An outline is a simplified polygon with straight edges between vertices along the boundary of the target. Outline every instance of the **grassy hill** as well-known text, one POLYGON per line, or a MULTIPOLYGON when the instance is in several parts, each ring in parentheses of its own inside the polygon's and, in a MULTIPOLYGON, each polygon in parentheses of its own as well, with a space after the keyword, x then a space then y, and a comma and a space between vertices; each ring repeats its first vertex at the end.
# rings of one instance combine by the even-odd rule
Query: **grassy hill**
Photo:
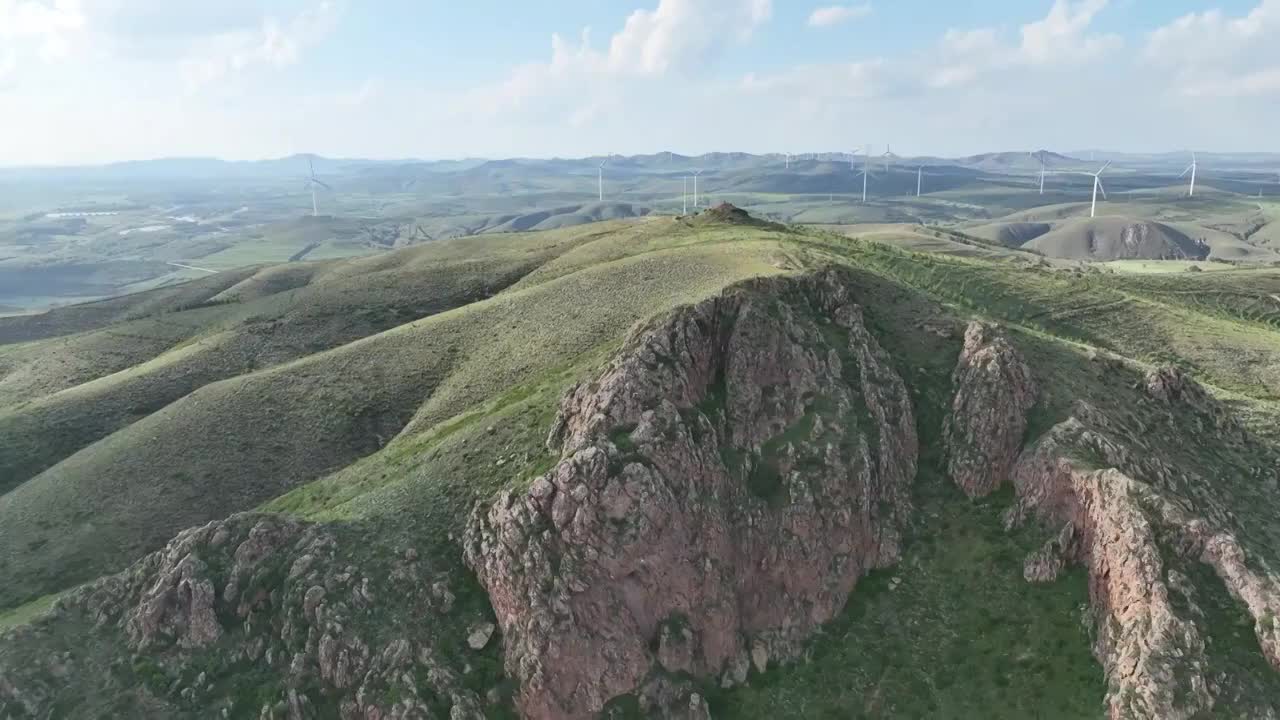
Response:
MULTIPOLYGON (((419 700, 441 714, 477 701, 491 717, 510 712, 513 687, 501 666, 498 640, 470 651, 463 640, 493 614, 459 547, 472 507, 501 490, 526 488, 560 459, 547 440, 567 392, 597 378, 633 332, 697 302, 759 290, 759 278, 799 278, 835 267, 894 371, 906 381, 922 449, 901 562, 863 577, 838 617, 802 648, 800 663, 771 664, 731 690, 710 679, 697 687, 718 717, 1099 716, 1107 686, 1088 623, 1089 581, 1079 568, 1040 586, 1022 581, 1022 559, 1059 528, 1003 529, 1009 494, 971 502, 947 479, 941 440, 964 323, 976 316, 1004 325, 1043 389, 1026 435, 1029 443, 1069 416, 1079 400, 1147 429, 1148 449, 1216 481, 1223 503, 1263 547, 1278 534, 1266 488, 1248 474, 1275 459, 1280 402, 1280 271, 1264 268, 1143 275, 1055 267, 1001 239, 919 226, 865 225, 818 229, 710 213, 686 218, 652 217, 441 241, 365 257, 256 267, 42 315, 0 318, 0 601, 0 625, 19 628, 0 648, 0 666, 30 689, 52 681, 31 674, 65 651, 75 672, 63 691, 67 713, 166 717, 226 710, 249 715, 288 701, 284 664, 262 664, 246 650, 256 634, 279 639, 281 652, 316 655, 321 637, 362 633, 365 650, 347 645, 348 661, 373 669, 403 634, 433 656, 412 669, 416 691, 388 679, 386 702, 419 700), (213 573, 219 598, 260 587, 292 609, 278 616, 218 606, 225 634, 208 645, 141 647, 124 605, 157 582, 150 572, 187 552, 194 559, 184 573, 213 573), (1145 371, 1168 363, 1187 368, 1258 441, 1205 448, 1184 439, 1209 432, 1192 416, 1167 418, 1141 390, 1145 371), (230 584, 257 536, 275 538, 269 565, 230 584), (315 596, 343 606, 341 627, 322 631, 315 596), (325 580, 307 574, 310 562, 332 568, 325 580), (202 525, 156 556, 176 533, 202 525)), ((1248 688, 1252 700, 1280 702, 1276 683, 1251 632, 1222 631, 1223 687, 1248 688)), ((350 688, 321 671, 298 690, 315 707, 335 709, 350 688)), ((1201 604, 1230 628, 1242 612, 1220 584, 1208 583, 1201 604)), ((586 206, 569 214, 618 214, 618 206, 586 206)), ((1180 248, 1186 235, 1170 230, 1159 241, 1180 248)), ((648 356, 655 372, 683 359, 648 356)), ((1226 713, 1251 706, 1223 695, 1226 713)), ((178 638, 196 622, 175 624, 178 638)))

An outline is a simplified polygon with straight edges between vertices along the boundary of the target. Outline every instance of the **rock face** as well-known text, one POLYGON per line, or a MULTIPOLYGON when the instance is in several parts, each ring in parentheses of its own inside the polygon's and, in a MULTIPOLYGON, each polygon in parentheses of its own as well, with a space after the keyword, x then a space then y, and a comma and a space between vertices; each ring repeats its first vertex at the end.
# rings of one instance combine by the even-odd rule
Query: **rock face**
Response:
MULTIPOLYGON (((1211 567, 1231 595, 1253 617, 1260 648, 1273 668, 1280 669, 1280 643, 1275 618, 1280 609, 1280 580, 1261 557, 1246 552, 1239 541, 1236 519, 1208 492, 1186 500, 1193 488, 1212 488, 1214 484, 1166 462, 1142 446, 1140 429, 1127 427, 1080 402, 1070 418, 1056 426, 1020 457, 1012 473, 1019 500, 1007 519, 1014 525, 1033 515, 1062 530, 1027 560, 1025 576, 1034 581, 1052 579, 1064 562, 1081 563, 1088 571, 1091 602, 1098 619, 1095 652, 1105 670, 1109 688, 1106 701, 1110 718, 1190 718, 1208 715, 1231 680, 1208 662, 1205 643, 1212 641, 1196 599, 1197 592, 1182 569, 1195 562, 1211 567)), ((1176 409, 1215 419, 1224 415, 1203 388, 1180 372, 1164 369, 1150 373, 1144 383, 1154 402, 1189 405, 1176 409)), ((1277 717, 1273 698, 1254 697, 1254 717, 1277 717)))
POLYGON ((1006 480, 1020 449, 1027 424, 1027 413, 1036 401, 1036 388, 1030 370, 1020 354, 1009 342, 1000 330, 988 324, 974 321, 966 329, 963 348, 953 375, 954 397, 951 410, 944 427, 944 440, 947 449, 949 475, 969 497, 981 497, 990 493, 1006 480))
POLYGON ((654 712, 678 706, 700 718, 706 703, 670 685, 670 672, 720 677, 728 684, 797 654, 800 642, 839 610, 861 575, 897 561, 918 450, 907 390, 847 294, 845 277, 829 274, 800 280, 767 280, 748 284, 634 331, 621 352, 596 380, 566 393, 549 442, 563 453, 558 465, 523 491, 507 491, 476 511, 465 539, 465 558, 487 590, 503 633, 507 671, 522 684, 518 703, 526 718, 593 717, 612 699, 631 693, 654 712))
MULTIPOLYGON (((270 515, 245 514, 185 531, 123 573, 105 578, 58 600, 51 617, 14 631, 0 642, 8 652, 28 648, 58 648, 58 628, 80 628, 69 651, 22 656, 0 653, 0 717, 49 717, 50 708, 77 707, 59 678, 76 677, 76 689, 92 697, 119 694, 122 681, 133 707, 112 709, 126 717, 245 717, 302 719, 330 715, 330 707, 342 719, 439 717, 442 709, 454 719, 483 717, 481 698, 465 685, 466 660, 441 652, 436 634, 454 602, 438 571, 414 552, 370 552, 379 564, 353 564, 334 529, 270 515), (103 648, 110 659, 133 657, 131 674, 95 661, 90 648, 103 648), (387 634, 386 628, 371 620, 375 610, 414 620, 387 634), (247 678, 264 685, 245 686, 247 678)), ((486 643, 494 628, 481 622, 486 643)))

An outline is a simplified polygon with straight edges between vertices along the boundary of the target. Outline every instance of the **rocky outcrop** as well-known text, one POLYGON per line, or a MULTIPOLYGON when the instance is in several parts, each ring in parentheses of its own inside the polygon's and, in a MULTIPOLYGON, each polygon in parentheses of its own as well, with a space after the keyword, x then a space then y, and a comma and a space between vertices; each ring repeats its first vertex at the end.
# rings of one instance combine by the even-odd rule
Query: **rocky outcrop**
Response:
POLYGON ((1021 356, 1000 330, 990 324, 974 321, 966 329, 963 348, 953 375, 954 396, 950 413, 946 419, 943 433, 948 456, 948 474, 969 497, 982 497, 992 492, 1007 479, 1021 447, 1027 424, 1027 414, 1036 401, 1036 387, 1029 368, 1021 356))
MULTIPOLYGON (((1027 560, 1024 575, 1031 581, 1051 580, 1065 563, 1081 563, 1088 571, 1091 603, 1097 616, 1095 653, 1104 667, 1108 681, 1107 708, 1112 718, 1194 718, 1209 714, 1230 678, 1208 662, 1205 643, 1213 641, 1196 601, 1197 591, 1179 568, 1198 561, 1211 567, 1229 592, 1253 618, 1260 649, 1274 668, 1280 669, 1280 647, 1275 618, 1280 608, 1280 580, 1259 556, 1246 552, 1239 541, 1234 514, 1209 492, 1193 492, 1214 485, 1188 470, 1170 464, 1142 444, 1142 428, 1130 428, 1080 402, 1069 419, 1057 425, 1020 457, 1012 473, 1018 499, 1007 520, 1015 525, 1033 514, 1060 531, 1027 560)), ((1179 405, 1172 411, 1220 418, 1221 428, 1240 430, 1193 379, 1167 368, 1149 374, 1143 383, 1155 402, 1179 405)), ((1255 697, 1253 714, 1274 718, 1279 710, 1273 698, 1255 697)))
MULTIPOLYGON (((297 522, 279 516, 246 514, 185 531, 126 571, 91 584, 58 601, 49 617, 14 631, 0 642, 0 717, 47 717, 51 707, 78 708, 72 715, 89 716, 98 697, 123 697, 129 707, 114 706, 113 712, 132 717, 245 717, 302 719, 329 715, 331 708, 343 719, 439 717, 442 711, 455 720, 483 717, 484 701, 468 686, 469 658, 452 649, 467 642, 465 617, 457 618, 447 576, 409 548, 388 548, 345 541, 336 527, 297 522), (391 629, 376 620, 382 612, 405 620, 391 629), (77 700, 59 678, 76 677, 75 689, 86 694, 77 700), (48 652, 66 644, 58 632, 76 633, 66 652, 48 652), (98 653, 113 660, 110 669, 94 660, 98 653), (119 658, 132 658, 132 665, 121 668, 119 658), (121 681, 131 692, 119 696, 121 681)), ((472 617, 472 625, 484 630, 484 618, 472 617)))
POLYGON ((520 682, 519 707, 530 718, 588 718, 622 695, 657 713, 678 706, 699 718, 704 704, 687 688, 669 687, 675 674, 721 677, 727 685, 796 655, 802 641, 840 609, 861 574, 897 561, 917 454, 913 415, 905 385, 866 326, 840 275, 828 274, 799 280, 768 280, 748 284, 636 330, 613 362, 596 379, 565 394, 550 442, 563 453, 559 465, 523 490, 507 491, 476 511, 465 540, 465 558, 487 590, 504 636, 507 672, 520 682))
POLYGON ((1107 701, 1110 718, 1190 718, 1213 707, 1207 685, 1204 640, 1193 621, 1175 610, 1153 525, 1143 507, 1143 499, 1150 499, 1147 487, 1116 470, 1081 471, 1060 454, 1062 437, 1078 429, 1072 423, 1056 429, 1018 463, 1014 480, 1019 492, 1021 511, 1033 509, 1051 523, 1066 523, 1071 529, 1051 541, 1053 550, 1043 549, 1027 560, 1028 580, 1044 580, 1033 572, 1051 562, 1080 562, 1088 569, 1091 602, 1098 616, 1095 652, 1105 670, 1109 687, 1107 701), (1065 544, 1059 542, 1065 533, 1071 539, 1065 544))

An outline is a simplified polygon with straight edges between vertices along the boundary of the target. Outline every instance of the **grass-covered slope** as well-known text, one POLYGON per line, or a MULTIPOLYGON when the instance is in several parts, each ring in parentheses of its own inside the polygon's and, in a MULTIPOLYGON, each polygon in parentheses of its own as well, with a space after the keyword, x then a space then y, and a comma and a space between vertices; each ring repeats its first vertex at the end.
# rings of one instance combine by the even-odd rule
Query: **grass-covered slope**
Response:
MULTIPOLYGON (((179 529, 267 501, 294 486, 339 469, 384 446, 408 426, 411 434, 454 416, 547 369, 565 365, 623 333, 631 323, 663 309, 714 292, 735 279, 771 272, 780 247, 765 236, 731 255, 700 245, 649 252, 591 266, 477 302, 445 293, 443 300, 464 306, 310 355, 298 350, 310 343, 329 345, 306 318, 321 318, 335 327, 367 315, 395 318, 398 307, 368 303, 369 291, 422 298, 475 277, 474 299, 515 279, 503 267, 467 274, 469 268, 413 261, 424 249, 407 250, 408 258, 381 257, 353 262, 390 266, 402 285, 378 288, 377 278, 343 265, 329 271, 345 282, 332 281, 313 301, 296 303, 303 318, 273 318, 265 342, 282 348, 280 358, 302 357, 255 371, 253 362, 227 364, 221 356, 258 333, 236 329, 216 333, 134 368, 17 407, 0 417, 7 430, 3 456, 11 459, 11 476, 20 483, 0 498, 0 568, 17 581, 0 590, 0 602, 9 605, 89 579, 106 568, 118 568, 164 541, 179 529), (19 473, 47 455, 59 461, 28 480, 19 473)), ((538 238, 557 249, 558 236, 538 238)))
MULTIPOLYGON (((949 240, 976 253, 923 254, 815 230, 691 220, 654 219, 525 235, 499 235, 433 245, 369 259, 256 271, 212 292, 208 306, 126 321, 180 320, 182 329, 111 373, 47 391, 20 376, 11 381, 25 396, 0 412, 0 460, 36 470, 0 494, 0 623, 24 626, 21 641, 0 642, 0 668, 23 667, 22 687, 35 688, 52 653, 74 671, 66 712, 92 717, 124 699, 138 716, 200 716, 223 706, 248 715, 287 700, 290 669, 245 658, 259 635, 279 651, 321 658, 319 648, 286 627, 324 627, 318 616, 300 617, 308 584, 282 565, 255 580, 280 591, 286 632, 228 617, 217 645, 138 649, 119 607, 99 624, 88 610, 103 589, 73 590, 42 618, 49 596, 126 566, 185 528, 256 507, 303 521, 302 538, 331 538, 337 570, 316 580, 321 586, 354 565, 374 598, 403 593, 405 547, 430 564, 431 581, 409 594, 442 582, 460 601, 421 624, 411 600, 373 602, 342 623, 381 659, 396 635, 387 629, 413 625, 412 642, 438 649, 441 671, 418 678, 413 694, 398 680, 380 690, 387 698, 418 699, 440 714, 480 698, 490 717, 509 712, 512 689, 498 666, 497 639, 480 652, 459 647, 471 624, 489 618, 483 593, 462 563, 459 543, 470 509, 502 488, 524 487, 560 459, 545 442, 565 390, 597 375, 633 326, 749 278, 842 267, 870 328, 910 390, 922 451, 901 563, 862 580, 843 613, 809 644, 798 662, 750 674, 745 687, 723 689, 713 680, 700 689, 717 717, 1099 717, 1106 688, 1087 622, 1088 590, 1081 570, 1042 586, 1022 581, 1022 558, 1049 533, 1033 525, 1007 533, 1000 518, 1012 499, 1003 493, 973 504, 945 477, 940 437, 964 320, 976 315, 1004 324, 1042 388, 1027 434, 1028 444, 1067 416, 1078 399, 1139 427, 1158 428, 1145 439, 1154 450, 1218 483, 1212 488, 1264 544, 1273 537, 1267 489, 1248 487, 1248 466, 1275 458, 1202 445, 1206 430, 1191 416, 1166 421, 1137 388, 1148 366, 1173 362, 1189 369, 1261 435, 1280 418, 1280 271, 1252 270, 1143 276, 1057 270, 949 240), (241 348, 261 315, 252 362, 220 365, 182 386, 219 343, 241 348), (80 441, 48 440, 51 426, 82 433, 80 441), (79 425, 99 407, 105 419, 79 425)), ((1239 607, 1209 578, 1201 603, 1221 633, 1210 654, 1256 695, 1276 687, 1250 630, 1238 633, 1239 607)), ((0 346, 0 385, 14 373, 39 374, 24 358, 56 353, 54 340, 0 346)), ((231 575, 231 549, 200 535, 195 546, 220 594, 231 575)), ((332 707, 351 694, 321 675, 308 675, 301 692, 317 707, 332 707)), ((71 347, 122 325, 105 323, 67 334, 71 347)), ((137 565, 119 587, 140 588, 152 579, 137 565)), ((253 522, 236 520, 228 526, 237 543, 253 522)), ((278 563, 293 562, 302 551, 288 541, 278 563)))

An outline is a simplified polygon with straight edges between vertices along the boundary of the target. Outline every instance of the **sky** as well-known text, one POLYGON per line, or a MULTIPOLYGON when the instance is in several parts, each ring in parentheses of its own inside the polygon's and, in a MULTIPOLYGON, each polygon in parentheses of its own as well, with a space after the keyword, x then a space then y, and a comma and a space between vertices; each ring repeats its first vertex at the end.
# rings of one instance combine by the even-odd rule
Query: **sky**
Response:
POLYGON ((175 156, 253 159, 307 152, 335 157, 418 158, 586 156, 607 153, 742 151, 803 153, 888 145, 898 154, 962 155, 995 150, 1280 151, 1280 0, 874 0, 833 3, 829 0, 528 0, 0 0, 0 165, 88 164, 175 156))

